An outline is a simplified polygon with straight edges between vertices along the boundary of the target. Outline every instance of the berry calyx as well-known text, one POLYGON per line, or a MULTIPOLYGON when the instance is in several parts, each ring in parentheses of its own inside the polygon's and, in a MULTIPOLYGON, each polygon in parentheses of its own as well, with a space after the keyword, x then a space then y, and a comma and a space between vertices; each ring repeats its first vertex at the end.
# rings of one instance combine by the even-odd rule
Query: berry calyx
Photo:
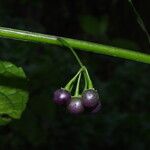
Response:
POLYGON ((87 89, 89 90, 85 90, 82 95, 82 100, 83 106, 86 108, 90 108, 88 109, 93 108, 98 104, 99 99, 99 95, 97 91, 93 89, 87 89))
POLYGON ((56 104, 61 105, 67 105, 71 100, 71 95, 67 90, 63 89, 59 89, 54 92, 53 100, 56 104))
POLYGON ((69 103, 67 107, 68 111, 72 114, 82 114, 80 113, 84 112, 84 108, 81 101, 81 98, 77 98, 79 97, 75 98, 72 98, 71 102, 69 103))

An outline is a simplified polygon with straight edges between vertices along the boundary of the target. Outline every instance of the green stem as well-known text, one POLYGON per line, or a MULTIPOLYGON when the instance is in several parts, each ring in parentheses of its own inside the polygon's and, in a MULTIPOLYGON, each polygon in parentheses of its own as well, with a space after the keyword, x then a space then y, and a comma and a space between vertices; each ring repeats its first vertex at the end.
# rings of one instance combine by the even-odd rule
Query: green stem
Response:
POLYGON ((65 87, 66 90, 71 92, 72 86, 72 85, 75 81, 78 76, 83 70, 83 68, 80 68, 80 69, 73 78, 69 81, 65 87))
POLYGON ((83 91, 87 90, 88 86, 87 76, 86 75, 85 70, 84 72, 84 84, 85 82, 84 90, 83 91))
MULTIPOLYGON (((122 58, 139 62, 147 63, 150 64, 150 55, 125 49, 108 46, 91 42, 84 41, 67 38, 62 38, 73 48, 77 48, 77 49, 86 51, 91 52, 108 55, 111 56, 122 58)), ((5 38, 14 39, 18 40, 34 42, 51 44, 58 45, 62 46, 62 45, 58 39, 63 37, 60 37, 48 35, 37 33, 30 32, 19 30, 7 28, 0 27, 0 37, 5 38)))
POLYGON ((69 48, 72 52, 78 62, 81 67, 83 67, 83 65, 80 59, 77 54, 73 49, 74 48, 69 47, 69 48))
POLYGON ((138 24, 139 24, 141 28, 145 33, 148 39, 149 45, 150 43, 150 36, 148 31, 146 27, 142 18, 136 9, 132 1, 133 0, 128 0, 128 1, 132 8, 135 15, 136 15, 138 24))
POLYGON ((81 68, 82 66, 83 68, 83 65, 79 57, 72 47, 62 38, 57 38, 62 44, 63 45, 69 48, 75 57, 81 68))
POLYGON ((75 93, 74 97, 75 95, 75 97, 79 97, 80 84, 81 74, 80 72, 78 79, 76 88, 75 93))
POLYGON ((93 89, 93 84, 88 72, 88 71, 85 66, 84 71, 85 75, 85 79, 87 83, 87 88, 89 89, 93 89))

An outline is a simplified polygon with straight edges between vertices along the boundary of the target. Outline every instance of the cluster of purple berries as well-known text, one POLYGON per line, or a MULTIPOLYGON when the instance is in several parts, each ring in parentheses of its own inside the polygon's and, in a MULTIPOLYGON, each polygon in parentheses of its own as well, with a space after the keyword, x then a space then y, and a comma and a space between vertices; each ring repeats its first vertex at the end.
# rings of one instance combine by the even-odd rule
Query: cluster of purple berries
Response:
MULTIPOLYGON (((66 106, 69 113, 70 112, 72 114, 80 114, 84 112, 97 113, 101 108, 101 103, 99 99, 99 95, 97 91, 93 88, 93 84, 90 78, 87 68, 84 66, 82 66, 76 74, 67 84, 64 88, 59 89, 54 92, 53 100, 56 104, 66 106), (82 77, 84 77, 84 88, 83 90, 83 86, 80 86, 82 77), (75 87, 75 91, 73 91, 73 87, 75 87), (75 92, 74 93, 74 94, 71 93, 75 92), (81 91, 82 89, 82 93, 81 91)), ((83 82, 82 83, 83 85, 83 82)))
POLYGON ((74 96, 72 97, 70 92, 62 88, 63 89, 56 90, 54 93, 53 101, 57 104, 60 105, 66 106, 69 113, 70 112, 72 114, 80 114, 87 111, 91 113, 97 113, 101 108, 101 104, 99 99, 99 95, 97 91, 93 89, 88 89, 84 91, 83 92, 81 96, 79 97, 74 97, 74 96))

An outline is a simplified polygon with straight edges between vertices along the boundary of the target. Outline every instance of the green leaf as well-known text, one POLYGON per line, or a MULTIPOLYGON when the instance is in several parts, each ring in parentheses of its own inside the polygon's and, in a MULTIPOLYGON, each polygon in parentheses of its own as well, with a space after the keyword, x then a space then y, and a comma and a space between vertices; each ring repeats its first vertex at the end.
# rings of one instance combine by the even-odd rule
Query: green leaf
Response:
POLYGON ((22 68, 20 67, 18 67, 9 62, 4 61, 0 61, 0 125, 2 125, 6 124, 12 120, 13 119, 19 119, 21 116, 26 106, 26 104, 28 100, 27 81, 25 74, 22 68))

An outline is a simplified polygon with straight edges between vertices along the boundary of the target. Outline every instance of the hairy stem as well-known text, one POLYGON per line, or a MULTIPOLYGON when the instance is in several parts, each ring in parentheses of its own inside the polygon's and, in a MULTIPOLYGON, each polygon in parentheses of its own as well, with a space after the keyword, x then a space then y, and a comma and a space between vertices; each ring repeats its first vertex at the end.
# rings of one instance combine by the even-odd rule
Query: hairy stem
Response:
POLYGON ((37 33, 30 32, 19 30, 8 28, 0 27, 0 37, 5 38, 14 39, 18 40, 34 42, 51 44, 58 45, 62 46, 62 45, 58 40, 58 38, 63 38, 72 48, 76 48, 80 50, 102 54, 112 56, 122 58, 139 62, 147 63, 150 64, 150 55, 125 49, 108 46, 91 42, 84 41, 61 37, 48 35, 37 33))

